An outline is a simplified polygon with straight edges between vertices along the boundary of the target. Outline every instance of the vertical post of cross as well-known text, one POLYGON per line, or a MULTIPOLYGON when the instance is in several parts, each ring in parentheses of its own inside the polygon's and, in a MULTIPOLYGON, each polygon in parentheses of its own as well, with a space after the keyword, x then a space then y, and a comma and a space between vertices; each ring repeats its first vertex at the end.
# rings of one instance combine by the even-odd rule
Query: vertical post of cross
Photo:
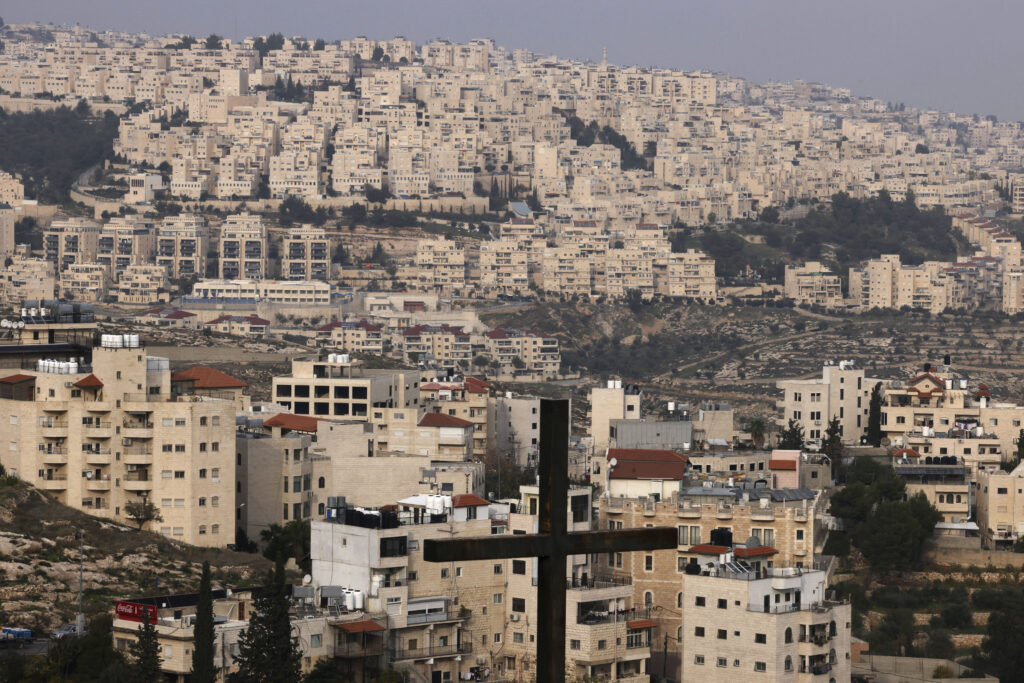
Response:
POLYGON ((538 533, 551 535, 551 553, 538 557, 538 610, 548 612, 548 618, 538 617, 538 650, 545 649, 545 656, 538 660, 538 681, 564 681, 565 663, 566 602, 567 501, 568 481, 568 448, 569 402, 564 400, 543 399, 540 408, 539 470, 539 516, 538 533))

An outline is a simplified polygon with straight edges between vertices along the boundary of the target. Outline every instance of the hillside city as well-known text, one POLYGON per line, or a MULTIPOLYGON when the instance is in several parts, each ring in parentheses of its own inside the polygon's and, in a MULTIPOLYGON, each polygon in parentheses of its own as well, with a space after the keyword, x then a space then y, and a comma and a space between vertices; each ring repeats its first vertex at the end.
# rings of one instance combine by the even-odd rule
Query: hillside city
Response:
POLYGON ((616 66, 613 46, 595 63, 501 47, 492 40, 414 42, 406 39, 153 35, 0 21, 0 425, 0 681, 235 681, 545 681, 545 556, 440 562, 430 549, 530 534, 672 530, 673 546, 620 551, 568 554, 563 580, 565 681, 1022 681, 1024 643, 1024 341, 1024 124, 882 101, 818 83, 758 83, 716 72, 616 66), (568 490, 550 487, 552 469, 567 468, 568 490))

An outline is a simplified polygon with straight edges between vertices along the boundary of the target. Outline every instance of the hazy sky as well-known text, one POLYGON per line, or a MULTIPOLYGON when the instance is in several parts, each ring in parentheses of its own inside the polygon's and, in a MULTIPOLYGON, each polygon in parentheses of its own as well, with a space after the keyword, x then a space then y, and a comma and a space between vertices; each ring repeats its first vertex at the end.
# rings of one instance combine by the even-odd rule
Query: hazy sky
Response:
POLYGON ((889 100, 968 113, 996 114, 1000 119, 1024 120, 1024 2, 1013 0, 777 0, 632 0, 624 3, 607 0, 417 0, 63 0, 0 0, 0 16, 12 23, 35 21, 70 23, 152 33, 187 32, 202 37, 212 32, 231 37, 279 32, 329 40, 360 35, 384 39, 398 34, 419 42, 440 37, 461 41, 488 36, 507 47, 522 47, 557 56, 598 60, 605 45, 612 63, 718 70, 757 81, 802 79, 816 81, 889 100))

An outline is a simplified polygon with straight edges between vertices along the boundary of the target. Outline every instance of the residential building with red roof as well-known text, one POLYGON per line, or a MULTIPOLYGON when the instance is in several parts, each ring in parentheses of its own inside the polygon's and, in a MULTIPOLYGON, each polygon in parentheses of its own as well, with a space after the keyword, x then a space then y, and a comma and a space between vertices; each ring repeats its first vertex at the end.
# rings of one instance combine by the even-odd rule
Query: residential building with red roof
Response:
POLYGON ((561 366, 561 358, 558 338, 533 329, 498 328, 484 333, 478 341, 485 356, 497 363, 499 377, 507 377, 512 380, 531 381, 556 378, 559 374, 561 366))
POLYGON ((473 454, 477 457, 485 457, 493 445, 495 430, 495 412, 492 385, 486 381, 472 377, 467 377, 463 380, 447 382, 437 381, 420 384, 420 395, 425 410, 450 415, 473 423, 473 454))
POLYGON ((266 338, 271 325, 270 321, 255 315, 230 315, 226 314, 217 317, 203 324, 203 328, 219 333, 250 338, 266 338))

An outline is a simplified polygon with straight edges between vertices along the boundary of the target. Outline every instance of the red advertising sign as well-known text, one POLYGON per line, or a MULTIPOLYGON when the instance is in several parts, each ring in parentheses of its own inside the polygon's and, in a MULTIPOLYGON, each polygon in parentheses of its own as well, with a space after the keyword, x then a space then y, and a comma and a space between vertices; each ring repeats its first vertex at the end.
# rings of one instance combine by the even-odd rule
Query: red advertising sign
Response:
POLYGON ((157 609, 152 606, 139 603, 124 601, 116 601, 115 612, 117 618, 127 620, 143 623, 148 620, 151 624, 156 625, 157 621, 157 609))

